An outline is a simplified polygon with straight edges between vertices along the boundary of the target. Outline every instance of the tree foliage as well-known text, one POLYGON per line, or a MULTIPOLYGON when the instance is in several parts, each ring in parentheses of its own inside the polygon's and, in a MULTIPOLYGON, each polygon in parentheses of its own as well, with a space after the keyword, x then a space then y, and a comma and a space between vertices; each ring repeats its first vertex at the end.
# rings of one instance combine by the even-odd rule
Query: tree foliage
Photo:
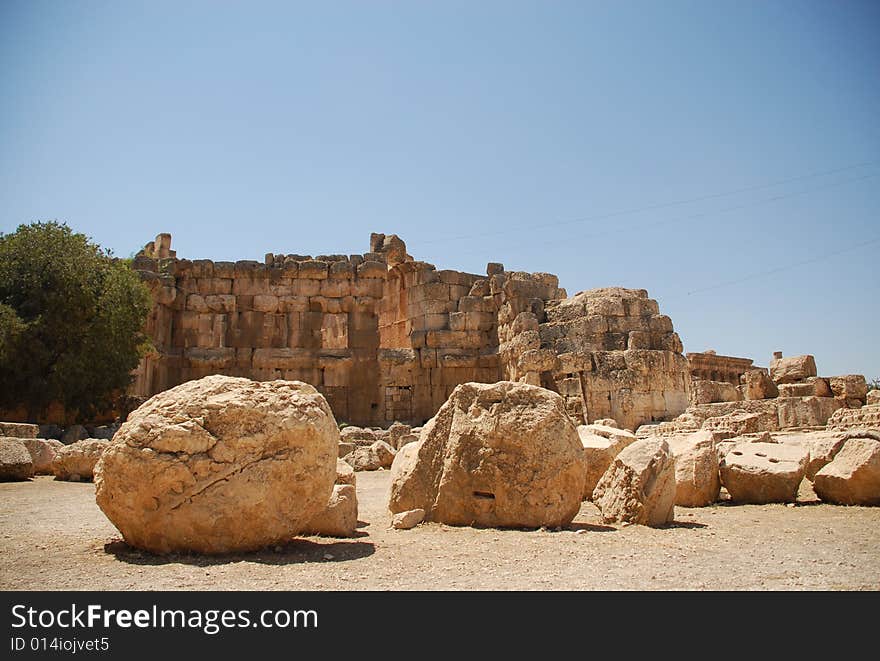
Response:
POLYGON ((42 414, 50 403, 59 402, 69 410, 77 410, 82 419, 110 405, 114 396, 130 383, 132 371, 148 346, 148 341, 142 330, 150 305, 149 293, 136 274, 124 263, 63 223, 47 222, 19 226, 13 234, 0 234, 0 407, 10 408, 25 405, 32 420, 42 414))

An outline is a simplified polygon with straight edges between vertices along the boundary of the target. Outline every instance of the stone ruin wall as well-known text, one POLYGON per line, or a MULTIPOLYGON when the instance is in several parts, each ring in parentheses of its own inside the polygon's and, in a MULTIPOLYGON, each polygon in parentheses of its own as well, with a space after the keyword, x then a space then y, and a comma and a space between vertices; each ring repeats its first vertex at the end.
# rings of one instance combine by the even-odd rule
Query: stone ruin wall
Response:
POLYGON ((143 398, 190 380, 216 373, 262 380, 283 379, 310 382, 327 398, 337 420, 359 425, 384 426, 395 420, 419 425, 434 415, 458 384, 466 382, 524 381, 562 393, 571 414, 580 421, 611 417, 632 430, 643 423, 671 419, 687 408, 690 380, 687 361, 671 323, 645 291, 614 288, 582 292, 568 300, 555 274, 506 272, 501 264, 489 263, 486 276, 446 270, 413 259, 397 235, 372 234, 370 252, 359 255, 267 255, 263 263, 247 260, 228 262, 178 259, 170 247, 171 235, 161 234, 136 257, 133 265, 152 292, 154 305, 146 325, 157 349, 142 361, 130 393, 143 398))

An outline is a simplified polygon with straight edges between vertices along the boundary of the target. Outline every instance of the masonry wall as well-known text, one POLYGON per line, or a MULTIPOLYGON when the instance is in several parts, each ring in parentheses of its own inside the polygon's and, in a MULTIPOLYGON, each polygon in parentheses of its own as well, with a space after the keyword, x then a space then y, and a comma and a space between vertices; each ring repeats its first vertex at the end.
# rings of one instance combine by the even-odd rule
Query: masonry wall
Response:
POLYGON ((288 379, 309 382, 325 395, 338 420, 360 425, 385 425, 395 420, 419 424, 432 417, 459 383, 519 380, 554 389, 565 397, 571 414, 581 421, 613 416, 626 426, 677 416, 687 406, 688 369, 672 325, 643 290, 601 290, 567 299, 554 274, 506 272, 501 264, 488 264, 486 276, 439 269, 408 256, 405 244, 394 235, 373 234, 369 252, 357 255, 267 255, 263 263, 252 261, 224 262, 178 259, 170 249, 170 235, 159 235, 133 262, 153 294, 154 305, 146 327, 157 349, 139 367, 131 393, 142 398, 189 380, 217 373, 263 380, 288 379))

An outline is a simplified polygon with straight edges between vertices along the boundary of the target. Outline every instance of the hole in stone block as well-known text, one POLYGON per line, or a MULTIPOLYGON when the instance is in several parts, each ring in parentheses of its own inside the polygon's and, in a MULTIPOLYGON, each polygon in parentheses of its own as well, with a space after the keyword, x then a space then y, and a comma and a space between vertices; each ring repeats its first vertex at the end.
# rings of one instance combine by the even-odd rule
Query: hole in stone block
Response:
POLYGON ((483 499, 494 500, 496 496, 492 493, 488 492, 474 491, 473 496, 478 499, 483 499))

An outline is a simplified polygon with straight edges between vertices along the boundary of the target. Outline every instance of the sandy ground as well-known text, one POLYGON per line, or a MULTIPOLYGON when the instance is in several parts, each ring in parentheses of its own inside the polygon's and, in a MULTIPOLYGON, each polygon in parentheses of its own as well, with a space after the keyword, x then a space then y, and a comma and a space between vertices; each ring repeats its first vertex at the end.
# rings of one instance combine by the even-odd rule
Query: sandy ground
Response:
POLYGON ((390 472, 357 473, 361 525, 356 539, 343 540, 309 537, 295 540, 279 550, 219 557, 179 555, 160 557, 130 549, 94 503, 94 484, 58 482, 44 475, 26 483, 0 483, 0 589, 37 590, 239 590, 880 590, 880 508, 844 507, 805 502, 793 507, 719 504, 701 509, 676 508, 675 524, 664 529, 601 525, 595 506, 586 502, 571 527, 563 531, 471 529, 428 523, 409 531, 393 531, 385 506, 390 472))

